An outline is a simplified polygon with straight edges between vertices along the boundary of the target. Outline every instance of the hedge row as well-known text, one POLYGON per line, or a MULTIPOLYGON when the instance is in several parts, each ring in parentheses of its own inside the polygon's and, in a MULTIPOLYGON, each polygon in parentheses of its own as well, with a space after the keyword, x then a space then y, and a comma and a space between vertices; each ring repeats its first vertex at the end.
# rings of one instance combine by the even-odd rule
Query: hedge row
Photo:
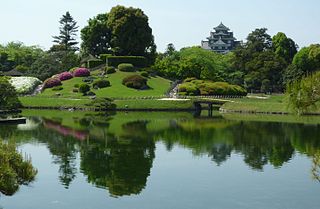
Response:
POLYGON ((97 67, 103 64, 104 64, 106 63, 102 60, 89 60, 87 64, 88 65, 87 68, 91 68, 89 69, 97 67))
POLYGON ((129 63, 135 66, 136 67, 147 67, 147 60, 145 57, 141 56, 111 56, 107 54, 102 54, 101 53, 100 58, 104 64, 105 62, 106 64, 106 58, 108 58, 108 65, 110 66, 117 67, 119 64, 124 63, 129 63))
POLYGON ((198 80, 193 79, 189 79, 182 83, 179 87, 179 94, 182 95, 198 96, 199 95, 207 96, 216 95, 230 95, 245 96, 247 93, 245 89, 237 85, 232 85, 225 82, 217 82, 198 80))

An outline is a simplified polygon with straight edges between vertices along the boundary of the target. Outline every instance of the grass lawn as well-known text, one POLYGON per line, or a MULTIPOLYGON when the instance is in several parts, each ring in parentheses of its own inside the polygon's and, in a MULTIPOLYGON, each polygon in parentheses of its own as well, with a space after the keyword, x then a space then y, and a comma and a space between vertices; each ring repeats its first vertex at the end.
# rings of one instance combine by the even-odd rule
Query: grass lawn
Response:
POLYGON ((265 113, 278 112, 286 113, 290 111, 287 109, 287 105, 285 101, 285 96, 283 95, 271 95, 271 96, 265 99, 259 98, 250 98, 246 97, 237 99, 231 99, 230 102, 225 103, 221 108, 227 111, 244 112, 254 112, 258 113, 263 112, 265 113))
MULTIPOLYGON (((170 87, 170 80, 165 79, 161 77, 150 77, 148 80, 148 85, 151 89, 143 90, 137 90, 124 86, 122 83, 122 79, 130 75, 139 74, 139 72, 126 72, 116 71, 118 72, 108 75, 106 79, 110 81, 111 86, 106 88, 101 89, 97 89, 90 88, 95 93, 97 97, 121 98, 132 97, 157 96, 163 96, 170 87)), ((57 92, 62 95, 58 97, 73 98, 87 98, 80 93, 74 93, 73 90, 75 84, 80 84, 84 83, 82 78, 78 77, 62 82, 63 89, 59 91, 54 91, 51 89, 47 89, 42 93, 35 97, 56 97, 57 92)), ((98 78, 97 72, 93 72, 93 77, 98 78)))
POLYGON ((85 105, 91 102, 91 100, 87 99, 66 98, 43 97, 19 97, 19 99, 24 107, 74 107, 83 108, 88 107, 85 105))

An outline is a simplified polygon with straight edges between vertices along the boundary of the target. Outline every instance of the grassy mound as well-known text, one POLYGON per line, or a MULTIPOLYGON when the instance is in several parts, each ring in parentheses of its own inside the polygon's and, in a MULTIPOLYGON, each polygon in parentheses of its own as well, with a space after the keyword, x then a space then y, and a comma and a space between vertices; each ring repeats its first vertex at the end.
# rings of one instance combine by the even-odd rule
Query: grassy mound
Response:
MULTIPOLYGON (((110 81, 110 86, 106 88, 101 88, 97 89, 91 88, 91 91, 98 97, 120 98, 129 97, 134 97, 157 96, 163 96, 170 86, 170 80, 165 79, 160 77, 152 77, 148 78, 148 84, 149 88, 145 90, 138 90, 126 87, 122 83, 123 79, 129 76, 135 75, 139 75, 139 73, 133 72, 124 72, 118 71, 115 73, 107 75, 106 80, 110 81)), ((40 94, 36 97, 49 97, 72 98, 76 98, 81 99, 86 97, 82 93, 75 91, 74 92, 75 86, 80 86, 80 85, 91 80, 93 83, 101 78, 98 75, 98 70, 92 73, 89 79, 81 77, 76 77, 70 80, 62 81, 62 90, 58 91, 51 89, 46 89, 40 94)), ((89 81, 89 85, 93 86, 92 85, 89 81)))

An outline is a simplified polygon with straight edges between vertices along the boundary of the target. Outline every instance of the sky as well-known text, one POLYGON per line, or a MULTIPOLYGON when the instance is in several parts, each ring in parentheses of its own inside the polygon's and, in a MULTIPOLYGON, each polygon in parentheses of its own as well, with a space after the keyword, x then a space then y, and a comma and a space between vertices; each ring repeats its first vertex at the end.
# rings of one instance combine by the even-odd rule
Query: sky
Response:
MULTIPOLYGON (((257 28, 268 27, 268 33, 273 36, 278 32, 283 32, 297 43, 300 48, 315 43, 320 43, 320 0, 267 0, 202 0, 53 0, 11 0, 9 1, 1 0, 0 13, 0 44, 5 44, 11 41, 20 41, 28 45, 37 45, 45 49, 49 49, 52 44, 52 36, 59 34, 59 18, 68 11, 77 22, 80 29, 84 27, 87 23, 88 19, 93 17, 100 13, 109 12, 112 7, 118 5, 131 6, 141 8, 149 18, 149 23, 152 28, 158 50, 163 52, 169 43, 173 43, 177 49, 184 47, 198 45, 208 37, 213 28, 222 22, 234 32, 235 37, 239 40, 244 40, 250 32, 257 28)), ((78 37, 80 42, 80 31, 78 37)))

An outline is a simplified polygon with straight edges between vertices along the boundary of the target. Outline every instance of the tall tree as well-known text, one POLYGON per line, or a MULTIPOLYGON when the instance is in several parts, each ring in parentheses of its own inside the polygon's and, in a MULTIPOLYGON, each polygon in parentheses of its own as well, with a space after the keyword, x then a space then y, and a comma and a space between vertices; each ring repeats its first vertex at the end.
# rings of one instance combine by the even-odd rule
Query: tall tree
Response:
POLYGON ((267 33, 267 29, 265 28, 259 28, 261 29, 256 29, 248 35, 246 44, 247 48, 253 52, 261 52, 270 49, 272 46, 272 40, 270 35, 268 34, 267 33))
POLYGON ((148 18, 141 9, 133 8, 131 7, 127 8, 123 6, 117 6, 112 8, 108 16, 108 20, 107 22, 112 32, 112 36, 111 43, 113 51, 118 55, 135 55, 144 56, 149 53, 154 53, 155 49, 154 38, 152 34, 152 30, 149 25, 148 18))
POLYGON ((287 37, 284 33, 280 32, 279 31, 272 39, 273 49, 276 54, 281 57, 286 61, 288 65, 291 63, 294 56, 297 52, 297 48, 298 48, 296 44, 292 39, 287 37))
POLYGON ((79 49, 78 48, 76 45, 79 43, 76 41, 76 37, 78 29, 77 23, 73 18, 68 11, 67 11, 65 15, 63 15, 59 22, 60 24, 60 35, 58 36, 53 36, 54 40, 53 42, 57 43, 59 45, 63 46, 64 50, 71 50, 75 51, 79 49))
POLYGON ((82 41, 81 45, 81 49, 84 54, 90 54, 96 56, 97 56, 104 53, 110 53, 111 47, 110 43, 111 39, 111 31, 108 26, 107 23, 108 18, 108 14, 98 14, 97 16, 93 18, 88 20, 88 25, 84 27, 81 31, 81 37, 82 41))

